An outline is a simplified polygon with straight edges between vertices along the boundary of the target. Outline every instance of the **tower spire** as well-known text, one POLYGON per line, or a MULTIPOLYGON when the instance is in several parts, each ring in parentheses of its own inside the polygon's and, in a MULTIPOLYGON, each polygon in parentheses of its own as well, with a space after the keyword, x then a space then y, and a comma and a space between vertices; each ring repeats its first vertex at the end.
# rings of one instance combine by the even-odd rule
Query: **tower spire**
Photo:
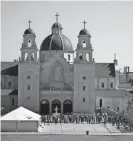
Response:
POLYGON ((116 60, 116 53, 114 53, 114 60, 116 60))
POLYGON ((116 53, 114 53, 114 61, 113 61, 115 65, 118 65, 118 60, 116 58, 116 53))
POLYGON ((84 19, 83 25, 84 23, 84 30, 85 28, 85 24, 87 23, 84 19))
POLYGON ((58 18, 59 14, 57 12, 55 16, 56 16, 56 22, 58 22, 58 18))
POLYGON ((29 30, 30 28, 30 24, 33 22, 29 20, 28 22, 29 24, 29 30))

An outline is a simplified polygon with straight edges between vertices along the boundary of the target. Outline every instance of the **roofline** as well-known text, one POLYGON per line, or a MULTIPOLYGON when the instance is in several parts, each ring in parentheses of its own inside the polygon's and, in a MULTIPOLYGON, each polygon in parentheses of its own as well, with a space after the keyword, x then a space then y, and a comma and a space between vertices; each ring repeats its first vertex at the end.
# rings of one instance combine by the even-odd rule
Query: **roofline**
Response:
POLYGON ((116 64, 112 62, 111 63, 109 62, 103 63, 105 62, 97 62, 94 64, 116 64))
POLYGON ((16 63, 18 62, 13 62, 15 61, 11 62, 1 61, 1 63, 16 63))

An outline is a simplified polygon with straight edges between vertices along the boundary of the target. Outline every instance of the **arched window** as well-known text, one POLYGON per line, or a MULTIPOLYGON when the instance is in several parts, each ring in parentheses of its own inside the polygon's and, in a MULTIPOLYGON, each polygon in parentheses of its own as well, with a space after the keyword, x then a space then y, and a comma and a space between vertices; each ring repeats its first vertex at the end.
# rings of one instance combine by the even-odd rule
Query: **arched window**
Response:
POLYGON ((99 106, 102 107, 102 99, 100 99, 99 106))
POLYGON ((102 82, 101 85, 102 88, 104 88, 104 82, 102 82))
POLYGON ((110 88, 113 88, 113 82, 110 83, 110 88))
POLYGON ((11 81, 8 81, 8 88, 11 88, 11 81))
POLYGON ((30 85, 27 86, 28 92, 30 89, 30 85))
POLYGON ((85 46, 86 48, 86 40, 83 40, 82 44, 84 48, 85 46))
POLYGON ((34 53, 31 53, 31 60, 34 61, 34 53))
POLYGON ((12 106, 14 106, 14 98, 12 98, 12 106))
POLYGON ((68 56, 68 60, 70 61, 70 53, 68 56))
POLYGON ((83 87, 83 91, 85 91, 86 87, 84 85, 83 87))
POLYGON ((25 61, 27 59, 28 55, 27 51, 25 54, 25 61))
POLYGON ((89 53, 86 53, 86 59, 89 63, 89 53))
POLYGON ((81 53, 79 53, 79 60, 83 60, 83 54, 81 53))
POLYGON ((28 47, 31 47, 32 41, 30 38, 28 41, 28 47))
POLYGON ((83 102, 85 102, 85 98, 83 98, 83 102))
POLYGON ((41 115, 48 115, 49 114, 50 106, 49 101, 45 99, 40 103, 40 111, 41 115))
POLYGON ((55 113, 56 111, 57 108, 57 112, 60 113, 61 113, 61 102, 58 100, 53 100, 52 103, 52 113, 55 113))
POLYGON ((64 114, 71 113, 72 113, 72 101, 70 100, 65 100, 63 103, 63 112, 64 114))
POLYGON ((49 101, 48 100, 44 100, 40 103, 43 104, 49 104, 49 101))

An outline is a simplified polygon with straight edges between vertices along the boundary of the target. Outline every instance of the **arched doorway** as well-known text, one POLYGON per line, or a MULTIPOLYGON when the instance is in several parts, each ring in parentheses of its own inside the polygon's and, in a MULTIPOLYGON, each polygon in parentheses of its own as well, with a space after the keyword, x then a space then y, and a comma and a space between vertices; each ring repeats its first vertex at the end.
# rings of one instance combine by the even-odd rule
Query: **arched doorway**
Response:
POLYGON ((68 113, 72 113, 72 101, 70 100, 65 100, 63 104, 63 112, 64 114, 68 113))
POLYGON ((40 113, 41 115, 45 115, 44 114, 46 115, 49 114, 49 101, 47 100, 42 100, 40 106, 40 110, 41 108, 40 113))
POLYGON ((55 113, 55 109, 57 106, 58 110, 58 111, 56 112, 61 113, 61 102, 58 100, 53 100, 52 103, 52 113, 55 113))

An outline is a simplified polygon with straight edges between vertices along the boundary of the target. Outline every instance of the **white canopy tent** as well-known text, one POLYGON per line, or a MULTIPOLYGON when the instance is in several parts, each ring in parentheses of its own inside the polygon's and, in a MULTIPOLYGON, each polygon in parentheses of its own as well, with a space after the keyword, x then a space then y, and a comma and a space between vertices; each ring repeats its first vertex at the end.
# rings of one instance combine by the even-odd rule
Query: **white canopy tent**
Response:
POLYGON ((20 107, 16 109, 5 115, 1 117, 1 131, 4 132, 17 132, 15 131, 22 132, 38 132, 38 128, 40 117, 41 116, 29 110, 24 108, 25 107, 20 107))

